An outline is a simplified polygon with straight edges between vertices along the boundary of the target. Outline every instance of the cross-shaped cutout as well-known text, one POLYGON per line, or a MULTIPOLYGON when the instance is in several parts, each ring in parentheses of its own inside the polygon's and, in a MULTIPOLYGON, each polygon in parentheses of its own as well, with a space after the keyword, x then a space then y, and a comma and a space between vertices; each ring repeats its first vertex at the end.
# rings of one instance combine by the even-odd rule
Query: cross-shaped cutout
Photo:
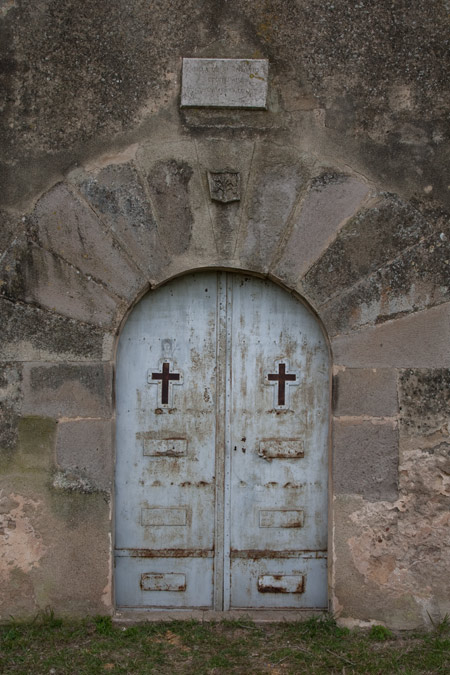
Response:
POLYGON ((163 407, 169 405, 170 384, 183 384, 183 378, 181 372, 170 372, 170 361, 166 361, 162 363, 162 372, 155 372, 149 371, 148 376, 148 383, 157 384, 161 383, 161 387, 157 389, 161 390, 161 398, 160 403, 163 407))
POLYGON ((278 366, 278 373, 267 373, 267 383, 271 385, 277 385, 277 391, 275 401, 276 399, 275 407, 282 408, 288 408, 286 385, 298 385, 297 375, 294 373, 288 373, 288 362, 284 358, 275 362, 275 366, 278 366))

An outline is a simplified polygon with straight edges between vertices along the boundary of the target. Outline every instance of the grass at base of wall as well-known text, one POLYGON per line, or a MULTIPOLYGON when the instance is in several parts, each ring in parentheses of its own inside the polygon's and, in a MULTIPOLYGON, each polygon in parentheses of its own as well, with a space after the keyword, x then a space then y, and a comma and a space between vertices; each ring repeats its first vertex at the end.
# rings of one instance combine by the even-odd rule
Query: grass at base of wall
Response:
POLYGON ((109 617, 94 617, 79 621, 61 620, 50 611, 30 622, 11 621, 0 627, 0 672, 40 675, 93 674, 105 673, 130 675, 153 673, 162 674, 187 673, 197 675, 219 673, 270 673, 274 675, 293 673, 387 674, 400 673, 409 674, 450 673, 450 622, 446 619, 429 633, 417 633, 398 637, 382 626, 373 626, 370 631, 354 630, 338 627, 334 619, 326 615, 302 622, 258 624, 246 619, 208 623, 193 621, 179 621, 125 625, 113 623, 109 617))

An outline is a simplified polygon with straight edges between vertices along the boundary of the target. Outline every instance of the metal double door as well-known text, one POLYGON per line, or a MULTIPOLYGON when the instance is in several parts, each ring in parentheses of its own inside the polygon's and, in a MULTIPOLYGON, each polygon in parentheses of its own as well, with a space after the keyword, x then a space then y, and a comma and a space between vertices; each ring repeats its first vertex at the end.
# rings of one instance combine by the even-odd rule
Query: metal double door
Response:
POLYGON ((154 608, 321 608, 327 605, 327 500, 329 401, 329 354, 323 334, 315 316, 298 300, 269 281, 233 273, 209 272, 181 277, 145 296, 130 314, 119 341, 116 376, 117 427, 116 432, 115 557, 115 590, 117 607, 154 608))

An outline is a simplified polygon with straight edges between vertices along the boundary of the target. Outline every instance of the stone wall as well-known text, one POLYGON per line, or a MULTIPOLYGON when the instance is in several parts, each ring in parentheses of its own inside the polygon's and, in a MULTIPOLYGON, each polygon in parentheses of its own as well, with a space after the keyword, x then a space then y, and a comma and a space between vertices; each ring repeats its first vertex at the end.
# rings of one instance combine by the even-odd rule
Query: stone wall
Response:
POLYGON ((376 2, 257 1, 148 3, 40 1, 31 4, 12 0, 0 6, 5 86, 0 253, 0 304, 2 335, 0 346, 0 617, 27 616, 47 606, 68 614, 112 612, 111 551, 114 403, 113 371, 117 336, 129 309, 146 291, 177 275, 204 268, 242 270, 268 277, 305 299, 318 314, 329 337, 333 359, 331 607, 347 623, 382 622, 396 628, 416 628, 450 612, 448 584, 449 536, 450 241, 446 109, 448 105, 448 11, 444 2, 376 2), (270 98, 268 111, 179 109, 181 56, 269 58, 270 98), (206 172, 231 168, 241 173, 241 200, 224 205, 210 200, 206 172))

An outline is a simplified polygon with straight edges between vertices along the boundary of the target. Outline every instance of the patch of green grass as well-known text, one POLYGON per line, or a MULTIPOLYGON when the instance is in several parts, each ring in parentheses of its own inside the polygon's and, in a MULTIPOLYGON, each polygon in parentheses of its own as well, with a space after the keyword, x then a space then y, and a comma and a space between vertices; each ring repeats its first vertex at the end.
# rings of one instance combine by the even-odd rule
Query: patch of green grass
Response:
POLYGON ((382 641, 386 640, 395 639, 394 634, 389 629, 382 625, 373 625, 369 632, 369 638, 376 641, 382 641))
POLYGON ((96 627, 97 632, 102 635, 112 635, 114 632, 112 620, 110 616, 99 616, 94 616, 94 620, 96 627))
POLYGON ((207 663, 207 667, 212 668, 227 668, 232 665, 227 658, 223 654, 219 653, 212 656, 207 663))
POLYGON ((450 616, 447 612, 442 619, 438 620, 433 619, 429 613, 428 614, 431 623, 433 627, 434 633, 438 635, 450 635, 450 616))
POLYGON ((178 621, 124 625, 112 621, 110 617, 98 616, 78 621, 62 619, 48 611, 27 622, 12 621, 0 627, 0 670, 1 674, 48 675, 53 669, 57 675, 98 675, 102 673, 130 675, 164 674, 208 675, 225 672, 246 674, 275 672, 319 674, 342 673, 377 675, 381 673, 413 675, 450 672, 450 622, 446 619, 436 624, 431 632, 397 637, 382 626, 373 626, 370 631, 350 630, 338 626, 333 617, 326 615, 294 623, 255 624, 248 618, 208 623, 193 621, 178 621))

